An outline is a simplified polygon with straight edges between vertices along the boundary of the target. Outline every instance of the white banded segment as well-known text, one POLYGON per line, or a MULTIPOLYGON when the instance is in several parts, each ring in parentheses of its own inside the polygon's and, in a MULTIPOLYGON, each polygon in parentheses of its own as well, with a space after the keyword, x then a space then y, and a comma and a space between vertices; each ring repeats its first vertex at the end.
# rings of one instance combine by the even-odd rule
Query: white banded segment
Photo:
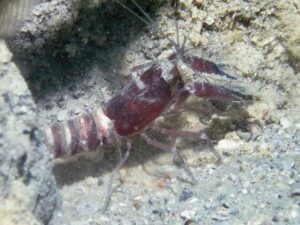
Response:
POLYGON ((111 130, 112 123, 110 119, 105 116, 102 110, 98 110, 90 114, 85 115, 66 122, 61 123, 57 123, 46 129, 45 134, 45 143, 53 154, 54 157, 58 157, 71 156, 84 151, 91 151, 95 149, 100 146, 111 144, 113 140, 113 136, 111 130))

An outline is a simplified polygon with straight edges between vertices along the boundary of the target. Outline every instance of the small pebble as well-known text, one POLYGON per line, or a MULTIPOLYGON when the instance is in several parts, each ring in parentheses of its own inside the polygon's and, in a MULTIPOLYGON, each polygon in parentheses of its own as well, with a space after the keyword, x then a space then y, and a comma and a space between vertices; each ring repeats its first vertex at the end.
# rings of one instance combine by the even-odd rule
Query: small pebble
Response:
POLYGON ((81 112, 82 111, 78 108, 77 108, 73 111, 74 115, 79 115, 81 112))
POLYGON ((236 181, 237 180, 237 176, 236 175, 231 173, 230 175, 229 173, 228 179, 232 181, 236 181))
POLYGON ((73 98, 78 99, 83 96, 84 96, 84 93, 82 91, 78 90, 79 91, 74 91, 76 92, 72 94, 73 98))
POLYGON ((233 216, 237 216, 239 214, 239 210, 237 209, 233 209, 229 211, 229 214, 233 216))
POLYGON ((257 137, 261 135, 262 131, 261 127, 257 124, 250 124, 248 129, 249 129, 251 136, 251 140, 253 141, 257 139, 257 137))
POLYGON ((180 195, 179 200, 180 202, 185 201, 193 196, 193 192, 189 190, 188 191, 185 187, 184 189, 180 195))
POLYGON ((300 197, 300 188, 296 188, 292 190, 290 196, 291 197, 300 197))
POLYGON ((135 209, 137 210, 141 208, 144 204, 146 200, 145 199, 143 196, 138 196, 134 198, 133 204, 135 209))
POLYGON ((211 203, 206 203, 204 206, 205 209, 210 209, 214 207, 215 206, 211 203))
POLYGON ((279 120, 281 121, 279 121, 281 126, 285 129, 291 127, 293 125, 291 121, 285 117, 284 117, 279 120))
POLYGON ((63 112, 60 112, 57 116, 57 121, 60 122, 64 121, 65 120, 65 116, 63 112))
POLYGON ((238 136, 242 139, 246 141, 249 141, 251 137, 251 134, 248 132, 244 132, 240 130, 238 130, 237 133, 238 136))
POLYGON ((228 151, 235 151, 239 149, 241 144, 242 144, 242 141, 231 140, 227 139, 222 139, 224 140, 220 140, 217 145, 217 148, 220 149, 228 151))
POLYGON ((198 202, 199 200, 200 199, 194 197, 192 198, 187 202, 190 204, 198 202))
POLYGON ((169 175, 165 175, 165 176, 159 179, 157 183, 157 186, 160 188, 165 188, 167 186, 167 182, 171 179, 169 175))
POLYGON ((54 105, 53 107, 53 104, 47 104, 45 107, 46 110, 50 110, 53 109, 54 105))
POLYGON ((29 109, 25 106, 20 106, 18 112, 20 114, 25 114, 28 110, 29 109))
POLYGON ((228 216, 224 215, 215 215, 211 218, 214 220, 219 221, 224 221, 228 220, 228 216))
POLYGON ((210 26, 211 25, 215 22, 213 18, 208 16, 207 18, 206 16, 205 23, 210 26))
POLYGON ((125 168, 121 168, 119 171, 119 179, 122 181, 120 182, 124 182, 125 181, 127 176, 128 176, 128 170, 125 168))
POLYGON ((84 201, 79 201, 76 206, 76 211, 81 214, 89 211, 90 209, 91 211, 91 205, 89 204, 84 201))
POLYGON ((247 189, 243 189, 242 192, 243 194, 247 194, 248 192, 248 190, 247 189))
POLYGON ((279 222, 279 220, 277 216, 273 216, 272 221, 275 222, 279 222))
POLYGON ((104 183, 103 179, 99 178, 98 177, 97 186, 102 186, 104 183))
POLYGON ((194 219, 196 215, 196 211, 194 210, 184 210, 186 211, 182 211, 180 214, 180 215, 182 218, 190 220, 190 219, 194 219))
POLYGON ((296 210, 292 210, 289 215, 291 218, 296 218, 298 216, 298 212, 296 210))
POLYGON ((199 7, 203 5, 204 5, 204 0, 196 0, 194 1, 195 5, 197 5, 199 7))
POLYGON ((194 221, 194 220, 189 219, 185 221, 184 225, 191 225, 195 224, 194 221))

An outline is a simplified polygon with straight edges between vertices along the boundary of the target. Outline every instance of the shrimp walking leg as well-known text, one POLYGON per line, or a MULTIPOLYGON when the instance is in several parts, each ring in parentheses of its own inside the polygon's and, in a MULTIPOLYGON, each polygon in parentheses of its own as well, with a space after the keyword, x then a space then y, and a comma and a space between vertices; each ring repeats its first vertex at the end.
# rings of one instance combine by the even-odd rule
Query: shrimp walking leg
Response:
POLYGON ((188 167, 182 155, 181 154, 174 145, 170 145, 163 143, 159 142, 156 140, 149 137, 144 133, 142 134, 140 134, 140 135, 144 141, 150 145, 154 146, 154 147, 162 150, 166 152, 172 153, 174 154, 173 156, 180 164, 191 179, 193 184, 196 184, 197 182, 194 176, 188 167))
POLYGON ((171 137, 178 138, 178 137, 191 139, 196 140, 200 140, 204 141, 209 148, 209 149, 214 155, 216 159, 216 163, 218 163, 218 164, 222 162, 222 159, 220 155, 216 150, 214 147, 212 142, 207 135, 201 132, 184 131, 180 130, 170 129, 162 128, 154 125, 152 128, 160 133, 171 137))
POLYGON ((128 140, 127 143, 127 149, 125 154, 123 158, 119 161, 117 165, 114 169, 110 177, 109 183, 107 189, 106 197, 105 198, 104 205, 102 210, 104 213, 107 209, 112 195, 114 188, 113 190, 112 184, 113 186, 113 181, 115 176, 119 171, 120 169, 125 163, 128 159, 130 155, 132 147, 132 144, 130 140, 128 140))

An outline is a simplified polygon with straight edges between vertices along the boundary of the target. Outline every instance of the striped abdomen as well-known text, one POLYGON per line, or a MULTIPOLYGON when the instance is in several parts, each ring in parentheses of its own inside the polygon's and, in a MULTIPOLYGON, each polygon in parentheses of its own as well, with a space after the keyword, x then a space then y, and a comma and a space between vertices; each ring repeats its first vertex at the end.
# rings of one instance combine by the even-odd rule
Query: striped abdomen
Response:
POLYGON ((113 136, 111 133, 111 120, 104 115, 102 109, 91 114, 85 115, 66 122, 61 123, 57 123, 46 129, 46 135, 45 143, 53 153, 54 157, 58 157, 71 156, 78 153, 85 151, 90 151, 95 149, 96 147, 106 145, 112 143, 113 136))

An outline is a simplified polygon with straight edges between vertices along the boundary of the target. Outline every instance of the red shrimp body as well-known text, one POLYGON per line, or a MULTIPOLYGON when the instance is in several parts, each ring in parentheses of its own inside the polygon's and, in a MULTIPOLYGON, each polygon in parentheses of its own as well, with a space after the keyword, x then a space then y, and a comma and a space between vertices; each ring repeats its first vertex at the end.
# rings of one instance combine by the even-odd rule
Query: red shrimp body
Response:
POLYGON ((112 120, 114 128, 118 135, 127 137, 136 134, 149 125, 166 110, 177 91, 176 88, 176 84, 179 80, 179 73, 175 65, 170 63, 171 69, 169 70, 160 65, 154 65, 152 66, 139 76, 135 77, 127 86, 115 95, 103 106, 103 110, 106 116, 112 120), (167 77, 163 76, 165 72, 169 75, 167 77))
POLYGON ((173 108, 180 107, 191 94, 203 98, 226 101, 236 101, 251 100, 251 96, 244 95, 240 93, 224 87, 204 82, 197 82, 185 84, 178 69, 177 60, 181 59, 196 72, 214 73, 218 76, 225 76, 233 80, 233 77, 220 70, 215 64, 192 55, 180 54, 177 55, 174 53, 166 60, 158 64, 154 64, 139 74, 136 72, 132 74, 132 81, 115 95, 98 110, 91 114, 76 118, 63 123, 57 123, 46 129, 45 136, 45 142, 55 157, 71 156, 84 151, 90 151, 96 149, 97 147, 113 143, 116 136, 128 138, 140 133, 152 124, 153 121, 165 112, 173 108))
POLYGON ((101 109, 93 113, 78 117, 63 123, 55 123, 45 131, 45 143, 49 148, 55 157, 71 156, 81 152, 93 150, 100 146, 107 145, 113 143, 116 136, 127 137, 133 136, 148 126, 168 108, 178 91, 179 86, 177 85, 181 80, 178 69, 175 64, 168 62, 161 64, 155 64, 140 74, 134 76, 131 82, 120 91, 115 94, 110 100, 103 105, 101 109))

